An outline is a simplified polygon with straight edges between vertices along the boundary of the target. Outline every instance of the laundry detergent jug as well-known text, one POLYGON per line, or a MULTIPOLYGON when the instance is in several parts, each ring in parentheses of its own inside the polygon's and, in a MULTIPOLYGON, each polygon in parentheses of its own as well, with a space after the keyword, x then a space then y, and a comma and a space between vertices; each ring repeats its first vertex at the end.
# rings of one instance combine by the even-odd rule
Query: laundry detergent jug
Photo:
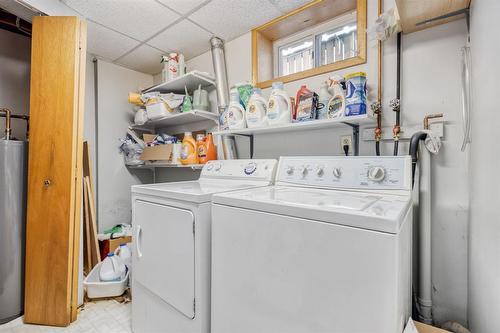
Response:
POLYGON ((290 123, 292 115, 292 105, 291 100, 289 96, 284 89, 282 82, 274 82, 272 85, 272 91, 268 102, 267 109, 267 118, 269 125, 281 124, 290 123))
POLYGON ((196 143, 193 137, 191 132, 186 132, 183 139, 182 143, 181 156, 180 160, 183 165, 192 164, 198 164, 198 155, 196 149, 196 143))
POLYGON ((126 269, 125 265, 119 257, 112 252, 110 252, 101 264, 99 275, 101 281, 120 281, 125 277, 126 273, 126 269))
POLYGON ((208 133, 206 137, 203 137, 201 141, 197 140, 197 147, 199 162, 200 164, 204 164, 211 160, 213 160, 217 159, 217 153, 215 145, 213 141, 213 139, 212 134, 208 133))
POLYGON ((131 268, 132 255, 130 249, 126 243, 122 243, 119 247, 118 246, 114 252, 115 256, 118 256, 128 269, 130 272, 131 268))
POLYGON ((244 107, 241 105, 240 100, 239 94, 237 90, 232 90, 230 94, 230 103, 228 107, 227 116, 227 121, 229 129, 239 129, 246 128, 245 111, 244 107))
POLYGON ((253 128, 267 126, 268 122, 266 114, 267 112, 267 101, 262 95, 261 89, 257 88, 254 88, 251 96, 249 100, 245 114, 247 124, 248 128, 253 128))

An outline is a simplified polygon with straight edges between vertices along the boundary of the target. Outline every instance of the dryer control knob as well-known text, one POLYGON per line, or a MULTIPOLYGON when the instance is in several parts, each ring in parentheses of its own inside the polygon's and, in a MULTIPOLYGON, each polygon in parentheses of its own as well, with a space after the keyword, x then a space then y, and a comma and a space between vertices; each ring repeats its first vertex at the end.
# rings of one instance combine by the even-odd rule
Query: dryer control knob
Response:
POLYGON ((385 177, 385 170, 383 167, 377 166, 373 166, 375 167, 370 167, 368 171, 368 178, 373 181, 378 182, 382 181, 385 177))
POLYGON ((322 177, 324 174, 324 168, 322 166, 318 166, 316 169, 316 172, 317 176, 322 177))
POLYGON ((335 178, 340 178, 341 176, 341 169, 336 167, 334 167, 332 172, 335 178))
POLYGON ((292 175, 294 172, 294 167, 292 166, 287 166, 286 168, 286 172, 288 175, 292 175))

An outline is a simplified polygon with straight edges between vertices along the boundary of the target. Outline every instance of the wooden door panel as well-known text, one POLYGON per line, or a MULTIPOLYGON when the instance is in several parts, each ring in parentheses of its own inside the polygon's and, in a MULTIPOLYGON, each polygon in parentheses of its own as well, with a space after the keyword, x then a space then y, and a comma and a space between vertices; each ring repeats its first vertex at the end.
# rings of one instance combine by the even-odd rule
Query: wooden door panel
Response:
POLYGON ((78 253, 80 216, 81 182, 82 127, 83 101, 81 96, 84 78, 81 72, 82 51, 85 55, 85 43, 81 43, 81 37, 85 38, 85 28, 77 17, 34 17, 33 23, 30 103, 30 115, 31 125, 28 176, 25 303, 25 322, 61 326, 70 324, 76 300, 74 284, 79 272, 74 267, 78 259, 78 253))

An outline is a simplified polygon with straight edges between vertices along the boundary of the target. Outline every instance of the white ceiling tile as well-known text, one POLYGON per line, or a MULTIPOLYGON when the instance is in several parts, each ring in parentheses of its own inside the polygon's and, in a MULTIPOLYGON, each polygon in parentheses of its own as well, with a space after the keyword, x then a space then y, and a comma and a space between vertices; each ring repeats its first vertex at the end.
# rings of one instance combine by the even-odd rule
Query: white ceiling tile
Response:
POLYGON ((87 23, 88 29, 87 36, 87 51, 92 54, 99 56, 106 59, 114 60, 135 47, 140 43, 138 42, 98 24, 88 21, 87 23))
POLYGON ((272 3, 283 13, 287 13, 292 11, 310 2, 310 0, 268 0, 272 3))
POLYGON ((225 0, 214 0, 188 17, 218 36, 228 41, 249 31, 253 28, 258 26, 272 19, 281 15, 281 13, 276 7, 266 0, 247 0, 243 1, 225 0))
POLYGON ((159 1, 167 6, 172 9, 182 14, 185 14, 193 9, 198 6, 202 4, 206 0, 157 0, 159 1))
POLYGON ((185 58, 189 59, 198 55, 210 49, 209 40, 211 36, 209 33, 187 20, 183 20, 160 34, 147 43, 159 49, 169 52, 172 51, 178 51, 184 54, 185 58))
POLYGON ((160 73, 163 67, 161 63, 161 59, 162 53, 154 48, 147 45, 141 45, 140 47, 125 56, 117 61, 117 63, 144 73, 155 74, 160 73))
POLYGON ((180 16, 169 9, 153 0, 61 0, 66 4, 86 17, 90 19, 134 38, 141 40, 147 39, 180 17, 180 16))

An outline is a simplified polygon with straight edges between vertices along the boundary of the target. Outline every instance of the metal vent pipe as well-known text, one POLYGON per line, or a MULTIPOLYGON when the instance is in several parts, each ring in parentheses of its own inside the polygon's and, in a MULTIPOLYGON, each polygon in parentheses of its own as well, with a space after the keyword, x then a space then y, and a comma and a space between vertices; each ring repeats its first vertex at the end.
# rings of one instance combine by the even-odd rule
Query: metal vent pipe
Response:
POLYGON ((218 103, 218 108, 219 114, 225 110, 229 104, 229 89, 227 75, 225 56, 224 48, 224 44, 223 40, 215 36, 210 39, 212 59, 213 61, 214 72, 216 80, 216 87, 218 103))

